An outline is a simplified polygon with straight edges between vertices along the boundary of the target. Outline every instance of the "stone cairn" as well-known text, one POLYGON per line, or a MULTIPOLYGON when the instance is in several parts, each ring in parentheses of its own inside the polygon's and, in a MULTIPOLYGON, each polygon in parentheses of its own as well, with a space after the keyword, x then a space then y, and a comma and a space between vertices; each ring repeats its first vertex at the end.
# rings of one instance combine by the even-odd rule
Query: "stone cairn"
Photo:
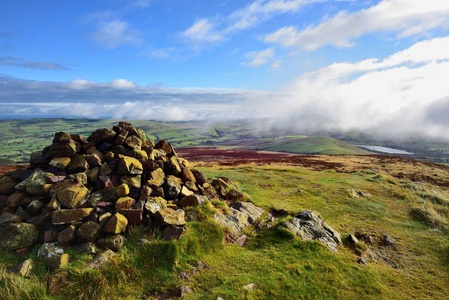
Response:
POLYGON ((239 215, 246 214, 245 222, 236 222, 232 215, 225 215, 219 212, 214 217, 220 225, 233 228, 233 242, 243 235, 242 230, 260 216, 263 210, 246 201, 245 196, 230 185, 229 178, 219 178, 211 181, 200 171, 189 168, 188 161, 178 156, 170 144, 164 139, 155 144, 152 140, 146 138, 144 131, 122 121, 111 129, 101 129, 94 131, 86 140, 82 135, 59 132, 55 134, 52 144, 41 151, 32 152, 28 169, 20 168, 0 178, 0 248, 10 251, 20 252, 29 249, 39 242, 44 244, 37 254, 48 258, 53 255, 61 259, 58 247, 70 244, 87 253, 96 254, 101 249, 119 250, 125 242, 124 234, 129 227, 142 224, 151 228, 161 230, 163 239, 168 240, 178 238, 185 232, 185 222, 198 217, 190 214, 189 207, 205 203, 209 199, 231 200, 234 205, 233 213, 239 215), (257 215, 248 216, 251 212, 257 215))

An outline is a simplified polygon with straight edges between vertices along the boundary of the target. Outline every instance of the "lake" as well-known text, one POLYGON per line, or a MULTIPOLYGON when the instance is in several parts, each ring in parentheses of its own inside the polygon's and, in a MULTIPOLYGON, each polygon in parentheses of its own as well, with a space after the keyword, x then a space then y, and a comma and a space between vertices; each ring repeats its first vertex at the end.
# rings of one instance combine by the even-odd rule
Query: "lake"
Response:
POLYGON ((414 153, 403 150, 386 147, 381 146, 363 145, 355 145, 358 147, 369 150, 377 152, 392 154, 397 154, 414 155, 414 153))

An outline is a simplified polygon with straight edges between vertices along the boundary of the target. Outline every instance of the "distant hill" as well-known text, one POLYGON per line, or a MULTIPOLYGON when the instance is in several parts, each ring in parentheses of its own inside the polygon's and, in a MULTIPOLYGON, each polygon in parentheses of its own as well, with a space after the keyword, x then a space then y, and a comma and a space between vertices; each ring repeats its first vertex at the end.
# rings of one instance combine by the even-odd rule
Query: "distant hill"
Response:
POLYGON ((257 150, 287 152, 305 154, 370 154, 371 152, 362 149, 355 146, 327 136, 288 136, 275 139, 272 141, 264 142, 259 145, 251 147, 251 149, 257 150))

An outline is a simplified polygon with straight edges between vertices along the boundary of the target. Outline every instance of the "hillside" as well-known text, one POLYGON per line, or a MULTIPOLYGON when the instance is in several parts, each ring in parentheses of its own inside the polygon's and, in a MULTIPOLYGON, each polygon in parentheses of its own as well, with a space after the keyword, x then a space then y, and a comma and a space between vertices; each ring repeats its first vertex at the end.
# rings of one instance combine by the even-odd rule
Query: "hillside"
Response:
MULTIPOLYGON (((0 294, 19 299, 71 299, 79 297, 84 299, 101 298, 147 298, 166 299, 178 287, 186 284, 194 290, 185 299, 303 299, 444 299, 449 291, 448 255, 449 243, 447 219, 449 215, 449 167, 405 158, 380 156, 310 156, 295 160, 293 156, 289 165, 284 159, 281 164, 267 162, 254 160, 251 164, 239 163, 230 166, 233 151, 229 150, 230 161, 214 154, 206 162, 195 160, 190 166, 200 169, 209 177, 225 176, 239 184, 239 189, 248 195, 254 204, 268 210, 284 210, 291 215, 306 209, 319 212, 325 221, 338 231, 346 242, 334 254, 318 242, 302 241, 275 225, 292 217, 276 215, 273 229, 256 233, 250 227, 247 232, 248 241, 242 248, 233 243, 223 244, 223 232, 212 222, 188 222, 186 235, 178 241, 163 242, 157 234, 151 237, 151 244, 139 249, 138 238, 148 235, 139 228, 132 231, 127 243, 110 264, 100 271, 85 270, 81 267, 90 258, 75 251, 68 252, 77 262, 66 267, 71 279, 70 288, 58 297, 44 296, 46 271, 42 263, 37 266, 36 277, 21 279, 5 272, 6 268, 25 259, 6 252, 0 254, 0 294), (348 242, 347 235, 358 233, 371 237, 353 246, 348 242), (179 272, 191 272, 197 269, 186 280, 179 272), (366 259, 366 264, 360 263, 360 258, 366 259), (252 283, 256 286, 252 288, 245 287, 252 283)), ((213 202, 198 210, 207 220, 213 211, 222 209, 222 203, 213 202)), ((37 248, 24 257, 36 258, 37 248)))
MULTIPOLYGON (((322 136, 283 136, 276 133, 267 133, 263 135, 256 134, 249 125, 241 122, 235 122, 231 124, 218 124, 213 126, 199 122, 177 122, 135 121, 134 123, 145 131, 149 138, 157 140, 163 138, 170 140, 175 147, 214 147, 240 149, 250 149, 310 154, 368 154, 369 152, 333 138, 322 136)), ((13 162, 20 163, 27 162, 31 152, 48 146, 48 139, 52 137, 53 133, 59 131, 65 131, 85 135, 97 128, 108 127, 112 126, 117 121, 107 120, 81 119, 26 119, 22 120, 6 120, 0 121, 0 164, 8 164, 13 162)))
POLYGON ((312 154, 368 154, 372 153, 352 145, 330 137, 322 136, 285 136, 287 137, 273 138, 272 141, 262 142, 254 146, 250 147, 251 149, 269 151, 276 151, 293 153, 312 154))

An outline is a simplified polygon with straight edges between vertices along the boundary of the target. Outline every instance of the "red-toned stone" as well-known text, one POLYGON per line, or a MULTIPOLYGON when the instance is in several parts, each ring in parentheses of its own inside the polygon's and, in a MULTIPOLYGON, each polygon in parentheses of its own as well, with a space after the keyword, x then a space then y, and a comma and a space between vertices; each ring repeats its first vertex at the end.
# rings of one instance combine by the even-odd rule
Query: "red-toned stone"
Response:
POLYGON ((15 208, 16 207, 20 206, 24 200, 27 196, 25 193, 19 192, 15 192, 15 193, 8 197, 7 202, 8 206, 15 208))
POLYGON ((142 222, 143 218, 143 210, 137 209, 123 209, 119 212, 123 215, 128 219, 128 225, 131 226, 136 226, 140 224, 142 222))

